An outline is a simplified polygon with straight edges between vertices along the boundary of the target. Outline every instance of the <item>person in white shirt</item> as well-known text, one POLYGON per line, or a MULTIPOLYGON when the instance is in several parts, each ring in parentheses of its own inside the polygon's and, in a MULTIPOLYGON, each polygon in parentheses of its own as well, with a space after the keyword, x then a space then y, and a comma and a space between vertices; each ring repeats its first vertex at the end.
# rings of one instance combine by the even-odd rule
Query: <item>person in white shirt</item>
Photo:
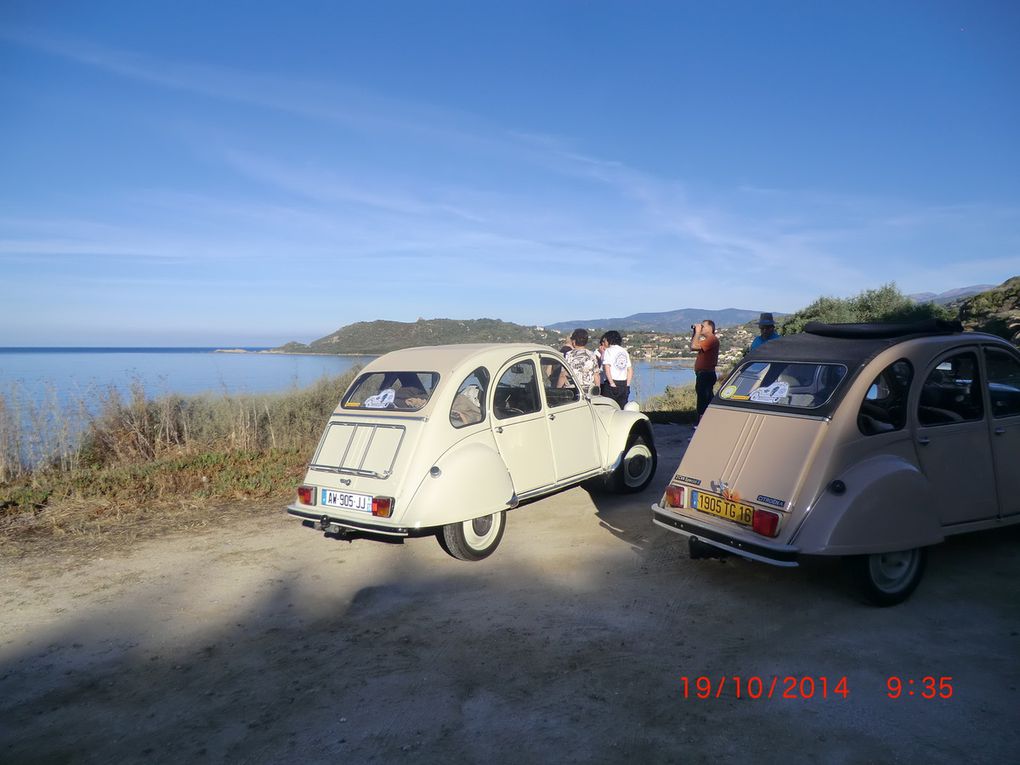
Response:
POLYGON ((616 401, 622 410, 629 398, 631 384, 633 376, 633 369, 629 355, 626 349, 622 347, 622 338, 619 332, 612 330, 604 334, 608 345, 603 354, 602 361, 605 377, 602 383, 602 395, 609 397, 616 401))

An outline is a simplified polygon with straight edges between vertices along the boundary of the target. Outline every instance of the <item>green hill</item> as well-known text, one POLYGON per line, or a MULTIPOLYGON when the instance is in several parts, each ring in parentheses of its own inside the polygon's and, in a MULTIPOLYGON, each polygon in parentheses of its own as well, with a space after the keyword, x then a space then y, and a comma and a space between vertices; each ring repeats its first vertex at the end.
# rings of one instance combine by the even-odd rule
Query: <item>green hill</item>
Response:
POLYGON ((1001 285, 964 300, 958 304, 959 318, 967 329, 987 332, 1001 336, 1020 346, 1020 275, 1008 280, 1001 285))
MULTIPOLYGON (((959 318, 967 329, 990 332, 1007 338, 1020 347, 1020 277, 1014 277, 997 287, 945 306, 929 303, 917 304, 911 297, 902 295, 892 283, 847 299, 823 297, 801 310, 780 320, 782 335, 801 331, 807 321, 843 322, 866 321, 907 321, 926 317, 959 318)), ((283 353, 308 353, 378 355, 407 347, 465 343, 498 342, 531 342, 558 348, 573 327, 584 323, 564 323, 543 327, 525 326, 486 317, 472 320, 420 319, 415 322, 375 321, 350 324, 308 344, 291 342, 274 350, 283 353)), ((688 326, 674 332, 665 331, 649 332, 620 326, 625 344, 637 358, 684 358, 694 356, 689 349, 690 332, 688 326)), ((724 357, 731 357, 746 348, 757 333, 757 313, 746 312, 754 317, 745 323, 719 329, 720 342, 724 357)), ((595 346, 599 332, 594 331, 590 348, 595 346)), ((690 321, 686 316, 680 324, 690 321)))
POLYGON ((490 343, 532 342, 559 348, 561 334, 538 327, 529 327, 493 319, 458 320, 444 319, 420 319, 412 323, 380 320, 368 322, 359 322, 345 326, 326 336, 313 341, 308 345, 292 342, 275 350, 280 352, 378 355, 402 348, 460 343, 490 343))

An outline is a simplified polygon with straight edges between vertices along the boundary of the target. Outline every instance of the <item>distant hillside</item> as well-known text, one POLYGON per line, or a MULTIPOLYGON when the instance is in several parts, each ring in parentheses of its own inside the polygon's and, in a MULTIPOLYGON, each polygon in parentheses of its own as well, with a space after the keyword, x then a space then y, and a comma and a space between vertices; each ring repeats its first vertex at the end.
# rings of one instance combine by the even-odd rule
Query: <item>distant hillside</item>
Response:
POLYGON ((547 329, 557 330, 568 333, 578 327, 603 330, 615 329, 624 332, 665 332, 680 333, 689 332, 691 325, 697 323, 706 318, 711 319, 720 327, 740 325, 759 317, 760 311, 732 308, 716 310, 685 308, 671 311, 652 313, 640 313, 620 318, 590 319, 569 321, 546 325, 547 329))
POLYGON ((410 347, 465 343, 500 342, 533 342, 558 348, 561 336, 558 332, 529 327, 493 319, 458 320, 444 319, 419 320, 412 323, 380 320, 369 322, 359 322, 342 327, 334 332, 307 345, 291 342, 275 350, 288 353, 315 353, 375 355, 410 347))
MULTIPOLYGON (((616 319, 581 320, 557 323, 544 328, 524 326, 495 319, 456 320, 446 319, 419 320, 412 323, 379 320, 348 325, 309 344, 292 342, 274 350, 283 353, 316 353, 377 355, 407 347, 476 342, 532 342, 558 348, 566 336, 576 327, 594 329, 593 347, 600 331, 617 328, 624 336, 624 342, 637 358, 687 358, 693 355, 689 349, 690 325, 711 317, 721 327, 720 342, 725 356, 743 351, 757 333, 758 311, 731 309, 720 310, 688 309, 658 313, 643 313, 616 319)), ((962 300, 958 295, 974 288, 954 290, 937 297, 956 295, 951 305, 925 309, 914 302, 918 295, 904 296, 891 285, 868 291, 852 299, 822 298, 793 315, 774 314, 784 334, 799 331, 804 321, 811 319, 827 321, 869 321, 879 314, 886 320, 906 320, 919 311, 935 311, 948 318, 958 315, 967 329, 986 331, 1005 337, 1020 347, 1020 280, 1020 276, 962 300)))
POLYGON ((916 293, 907 295, 908 298, 918 303, 932 302, 939 305, 947 305, 995 288, 995 285, 973 285, 973 286, 958 288, 937 294, 930 292, 916 293))
POLYGON ((1008 280, 1001 285, 964 300, 959 307, 959 318, 966 329, 988 332, 1004 337, 1020 347, 1020 275, 1008 280))

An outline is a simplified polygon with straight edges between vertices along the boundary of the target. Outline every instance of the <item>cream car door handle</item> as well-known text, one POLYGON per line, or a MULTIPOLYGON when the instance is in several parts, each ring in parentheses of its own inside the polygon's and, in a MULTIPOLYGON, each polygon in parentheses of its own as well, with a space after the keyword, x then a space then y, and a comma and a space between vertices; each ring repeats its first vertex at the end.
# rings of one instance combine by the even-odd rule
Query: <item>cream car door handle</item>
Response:
POLYGON ((922 436, 918 438, 918 443, 923 446, 929 444, 930 442, 930 438, 926 436, 922 436))
POLYGON ((549 414, 549 416, 548 416, 550 420, 555 420, 555 414, 549 414))
POLYGON ((503 429, 500 425, 499 427, 496 427, 496 433, 503 433, 503 429))

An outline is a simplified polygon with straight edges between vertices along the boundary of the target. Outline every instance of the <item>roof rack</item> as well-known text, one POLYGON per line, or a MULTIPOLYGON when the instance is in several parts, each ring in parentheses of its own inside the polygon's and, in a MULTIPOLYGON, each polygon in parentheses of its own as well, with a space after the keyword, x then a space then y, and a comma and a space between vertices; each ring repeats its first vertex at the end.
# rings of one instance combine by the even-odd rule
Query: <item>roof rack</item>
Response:
POLYGON ((964 332, 961 322, 935 318, 903 323, 853 323, 831 324, 811 321, 805 325, 804 332, 823 337, 857 339, 879 339, 921 335, 944 335, 964 332))

